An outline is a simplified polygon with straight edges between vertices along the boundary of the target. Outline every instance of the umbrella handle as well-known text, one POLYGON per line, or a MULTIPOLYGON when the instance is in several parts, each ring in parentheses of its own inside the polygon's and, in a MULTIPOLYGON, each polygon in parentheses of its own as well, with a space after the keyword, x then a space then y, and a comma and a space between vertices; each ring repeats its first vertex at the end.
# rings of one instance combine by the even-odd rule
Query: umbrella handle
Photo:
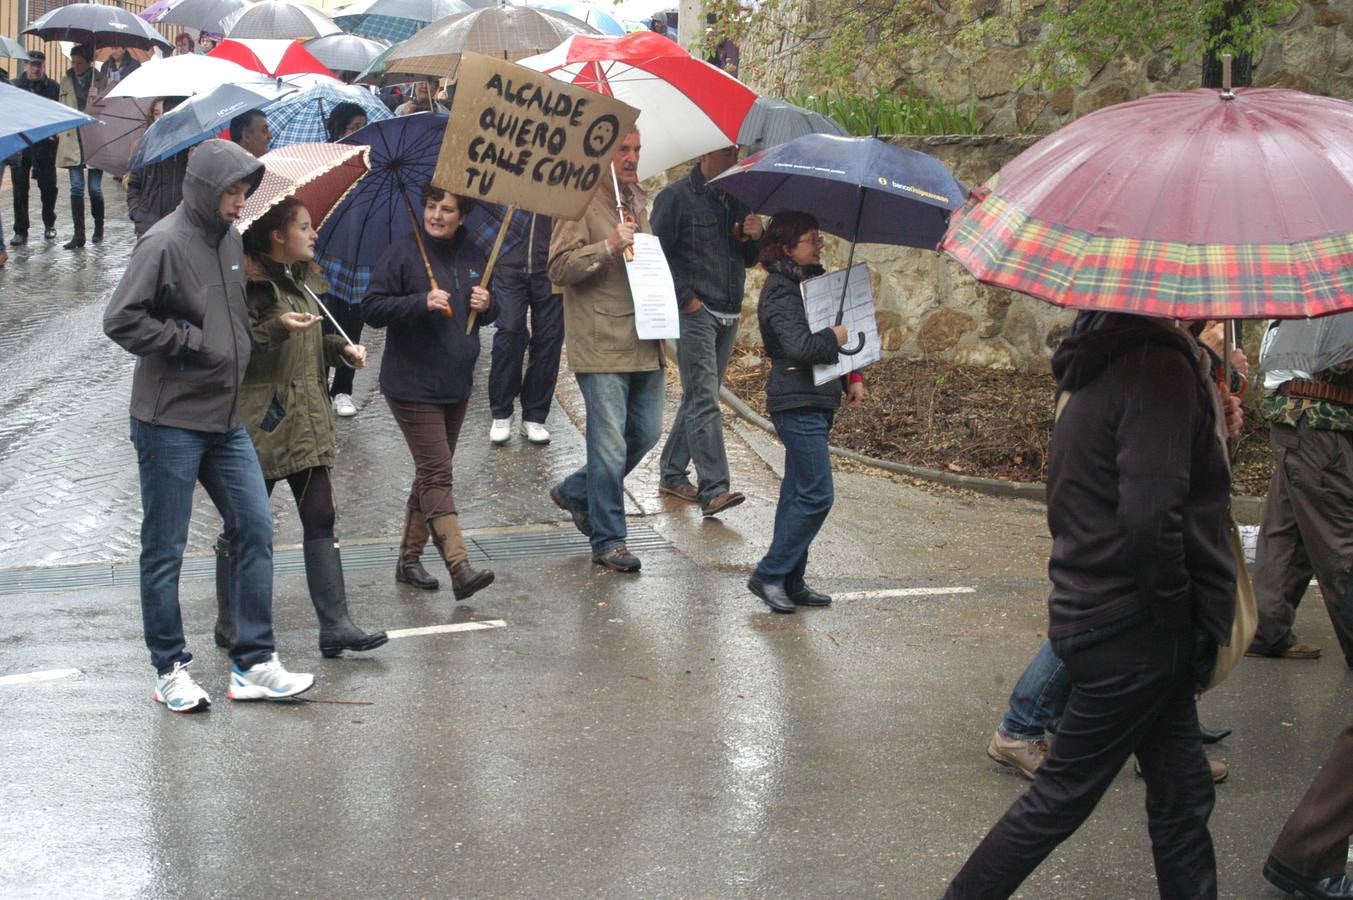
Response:
POLYGON ((863 331, 858 332, 858 340, 856 345, 852 348, 846 348, 844 347, 838 348, 838 353, 842 355, 852 356, 861 352, 864 348, 867 340, 866 335, 863 331))

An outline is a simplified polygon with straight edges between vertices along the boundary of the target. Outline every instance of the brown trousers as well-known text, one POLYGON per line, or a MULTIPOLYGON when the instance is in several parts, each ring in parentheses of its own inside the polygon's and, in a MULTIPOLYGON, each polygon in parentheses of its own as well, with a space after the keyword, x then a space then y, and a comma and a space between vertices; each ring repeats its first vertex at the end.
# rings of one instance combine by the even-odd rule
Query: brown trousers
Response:
POLYGON ((1283 864, 1304 876, 1314 879, 1321 879, 1345 872, 1349 849, 1349 839, 1353 831, 1353 724, 1349 724, 1337 738, 1333 749, 1303 798, 1286 823, 1270 853, 1283 864))
POLYGON ((407 502, 408 506, 422 513, 429 522, 438 517, 457 514, 454 491, 453 459, 458 439, 466 414, 468 402, 452 405, 401 402, 387 397, 387 402, 411 453, 415 467, 415 475, 407 502))
POLYGON ((1267 495, 1253 578, 1260 623, 1251 647, 1260 652, 1275 653, 1296 642, 1292 629, 1297 607, 1314 573, 1347 663, 1353 667, 1353 433, 1310 428, 1304 420, 1296 427, 1274 424, 1269 433, 1275 456, 1275 468, 1267 495))

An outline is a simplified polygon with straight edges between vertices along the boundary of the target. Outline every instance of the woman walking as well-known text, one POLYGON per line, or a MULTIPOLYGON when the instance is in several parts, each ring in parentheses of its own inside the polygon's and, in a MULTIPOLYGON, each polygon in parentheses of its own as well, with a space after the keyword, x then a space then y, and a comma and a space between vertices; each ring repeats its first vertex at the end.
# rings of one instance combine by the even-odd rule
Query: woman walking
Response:
POLYGON ((439 584, 419 562, 430 532, 447 566, 456 600, 465 599, 493 582, 494 572, 471 567, 460 527, 454 495, 453 457, 468 405, 473 371, 479 351, 478 327, 493 321, 497 312, 488 291, 478 283, 486 261, 461 228, 475 201, 427 185, 423 190, 422 247, 415 234, 391 245, 376 264, 363 306, 364 321, 372 327, 388 329, 379 378, 380 387, 414 459, 415 476, 407 502, 396 581, 427 590, 436 590, 439 584), (465 323, 471 311, 477 312, 476 328, 467 335, 465 323))
POLYGON ((269 495, 278 480, 288 481, 301 519, 306 579, 320 625, 319 647, 324 657, 336 657, 344 650, 369 651, 388 642, 384 631, 368 635, 350 621, 339 549, 334 531, 335 512, 330 472, 336 457, 335 424, 325 385, 327 365, 364 366, 366 349, 336 336, 323 336, 318 326, 322 316, 315 295, 306 283, 316 237, 307 208, 296 198, 287 198, 266 212, 244 232, 244 249, 250 260, 246 295, 254 346, 240 394, 240 412, 256 448, 269 495))
POLYGON ((832 598, 809 587, 805 580, 809 547, 826 519, 834 500, 828 437, 843 392, 850 407, 860 406, 866 395, 863 378, 857 373, 814 386, 812 365, 834 363, 849 334, 843 325, 833 325, 816 332, 810 331, 800 287, 802 280, 824 273, 820 263, 822 241, 815 218, 803 212, 784 212, 773 218, 762 239, 760 261, 768 273, 759 301, 758 316, 764 347, 773 364, 766 385, 767 403, 776 431, 785 447, 784 475, 776 511, 771 545, 748 581, 748 588, 775 612, 794 613, 797 606, 827 606, 832 598))

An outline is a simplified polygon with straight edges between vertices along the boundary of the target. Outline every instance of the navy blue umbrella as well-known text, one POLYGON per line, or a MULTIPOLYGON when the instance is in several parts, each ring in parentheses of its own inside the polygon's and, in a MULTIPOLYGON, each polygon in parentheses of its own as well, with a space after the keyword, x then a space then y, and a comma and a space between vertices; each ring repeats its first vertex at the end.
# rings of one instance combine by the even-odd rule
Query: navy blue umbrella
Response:
MULTIPOLYGON (((369 286, 371 269, 389 245, 421 229, 421 190, 432 179, 449 117, 447 113, 420 113, 373 122, 343 139, 342 143, 370 146, 370 170, 332 211, 320 229, 316 245, 317 261, 324 269, 333 294, 348 303, 359 302, 369 286)), ((479 201, 463 225, 468 239, 489 255, 505 209, 479 201)), ((530 214, 517 213, 504 242, 504 253, 523 238, 530 214)))
POLYGON ((130 170, 135 171, 169 158, 185 149, 211 138, 228 126, 232 118, 251 109, 265 110, 280 99, 296 91, 294 87, 284 85, 279 78, 278 84, 225 84, 205 93, 194 95, 151 125, 142 137, 131 159, 130 170))
POLYGON ((94 118, 75 109, 5 83, 0 83, 0 108, 6 111, 0 122, 0 161, 42 140, 64 131, 96 122, 94 118))
MULTIPOLYGON (((788 211, 812 213, 823 230, 852 242, 847 270, 852 265, 856 242, 880 243, 936 250, 947 229, 950 212, 961 208, 968 192, 940 161, 924 153, 894 146, 874 137, 844 137, 822 134, 809 134, 752 155, 710 182, 740 200, 755 212, 770 215, 788 211)), ((837 323, 843 322, 846 288, 844 284, 837 323)), ((865 338, 861 333, 858 346, 841 353, 859 352, 865 338)))

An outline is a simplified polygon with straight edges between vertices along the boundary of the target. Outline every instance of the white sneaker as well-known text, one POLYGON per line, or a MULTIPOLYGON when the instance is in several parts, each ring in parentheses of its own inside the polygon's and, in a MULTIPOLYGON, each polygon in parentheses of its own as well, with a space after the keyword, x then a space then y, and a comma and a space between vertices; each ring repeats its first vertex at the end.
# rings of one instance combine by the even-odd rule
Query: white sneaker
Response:
POLYGON ((357 409, 350 395, 343 393, 339 393, 333 399, 333 407, 336 415, 340 417, 352 417, 356 415, 357 409))
POLYGON ((187 671, 187 666, 191 663, 175 663, 171 673, 157 677, 153 697, 156 702, 165 704, 171 712, 189 713, 207 709, 211 704, 209 696, 192 678, 187 671))
POLYGON ((521 425, 521 431, 526 437, 529 442, 533 444, 548 444, 551 440, 551 435, 549 431, 543 424, 534 422, 523 421, 521 425))
POLYGON ((226 696, 235 701, 284 699, 298 695, 310 689, 314 683, 314 675, 307 673, 291 673, 284 668, 275 652, 267 661, 255 665, 244 671, 232 664, 230 686, 226 696))
POLYGON ((497 445, 505 444, 510 439, 511 429, 511 418, 505 419, 494 419, 489 433, 489 438, 491 443, 497 445))

